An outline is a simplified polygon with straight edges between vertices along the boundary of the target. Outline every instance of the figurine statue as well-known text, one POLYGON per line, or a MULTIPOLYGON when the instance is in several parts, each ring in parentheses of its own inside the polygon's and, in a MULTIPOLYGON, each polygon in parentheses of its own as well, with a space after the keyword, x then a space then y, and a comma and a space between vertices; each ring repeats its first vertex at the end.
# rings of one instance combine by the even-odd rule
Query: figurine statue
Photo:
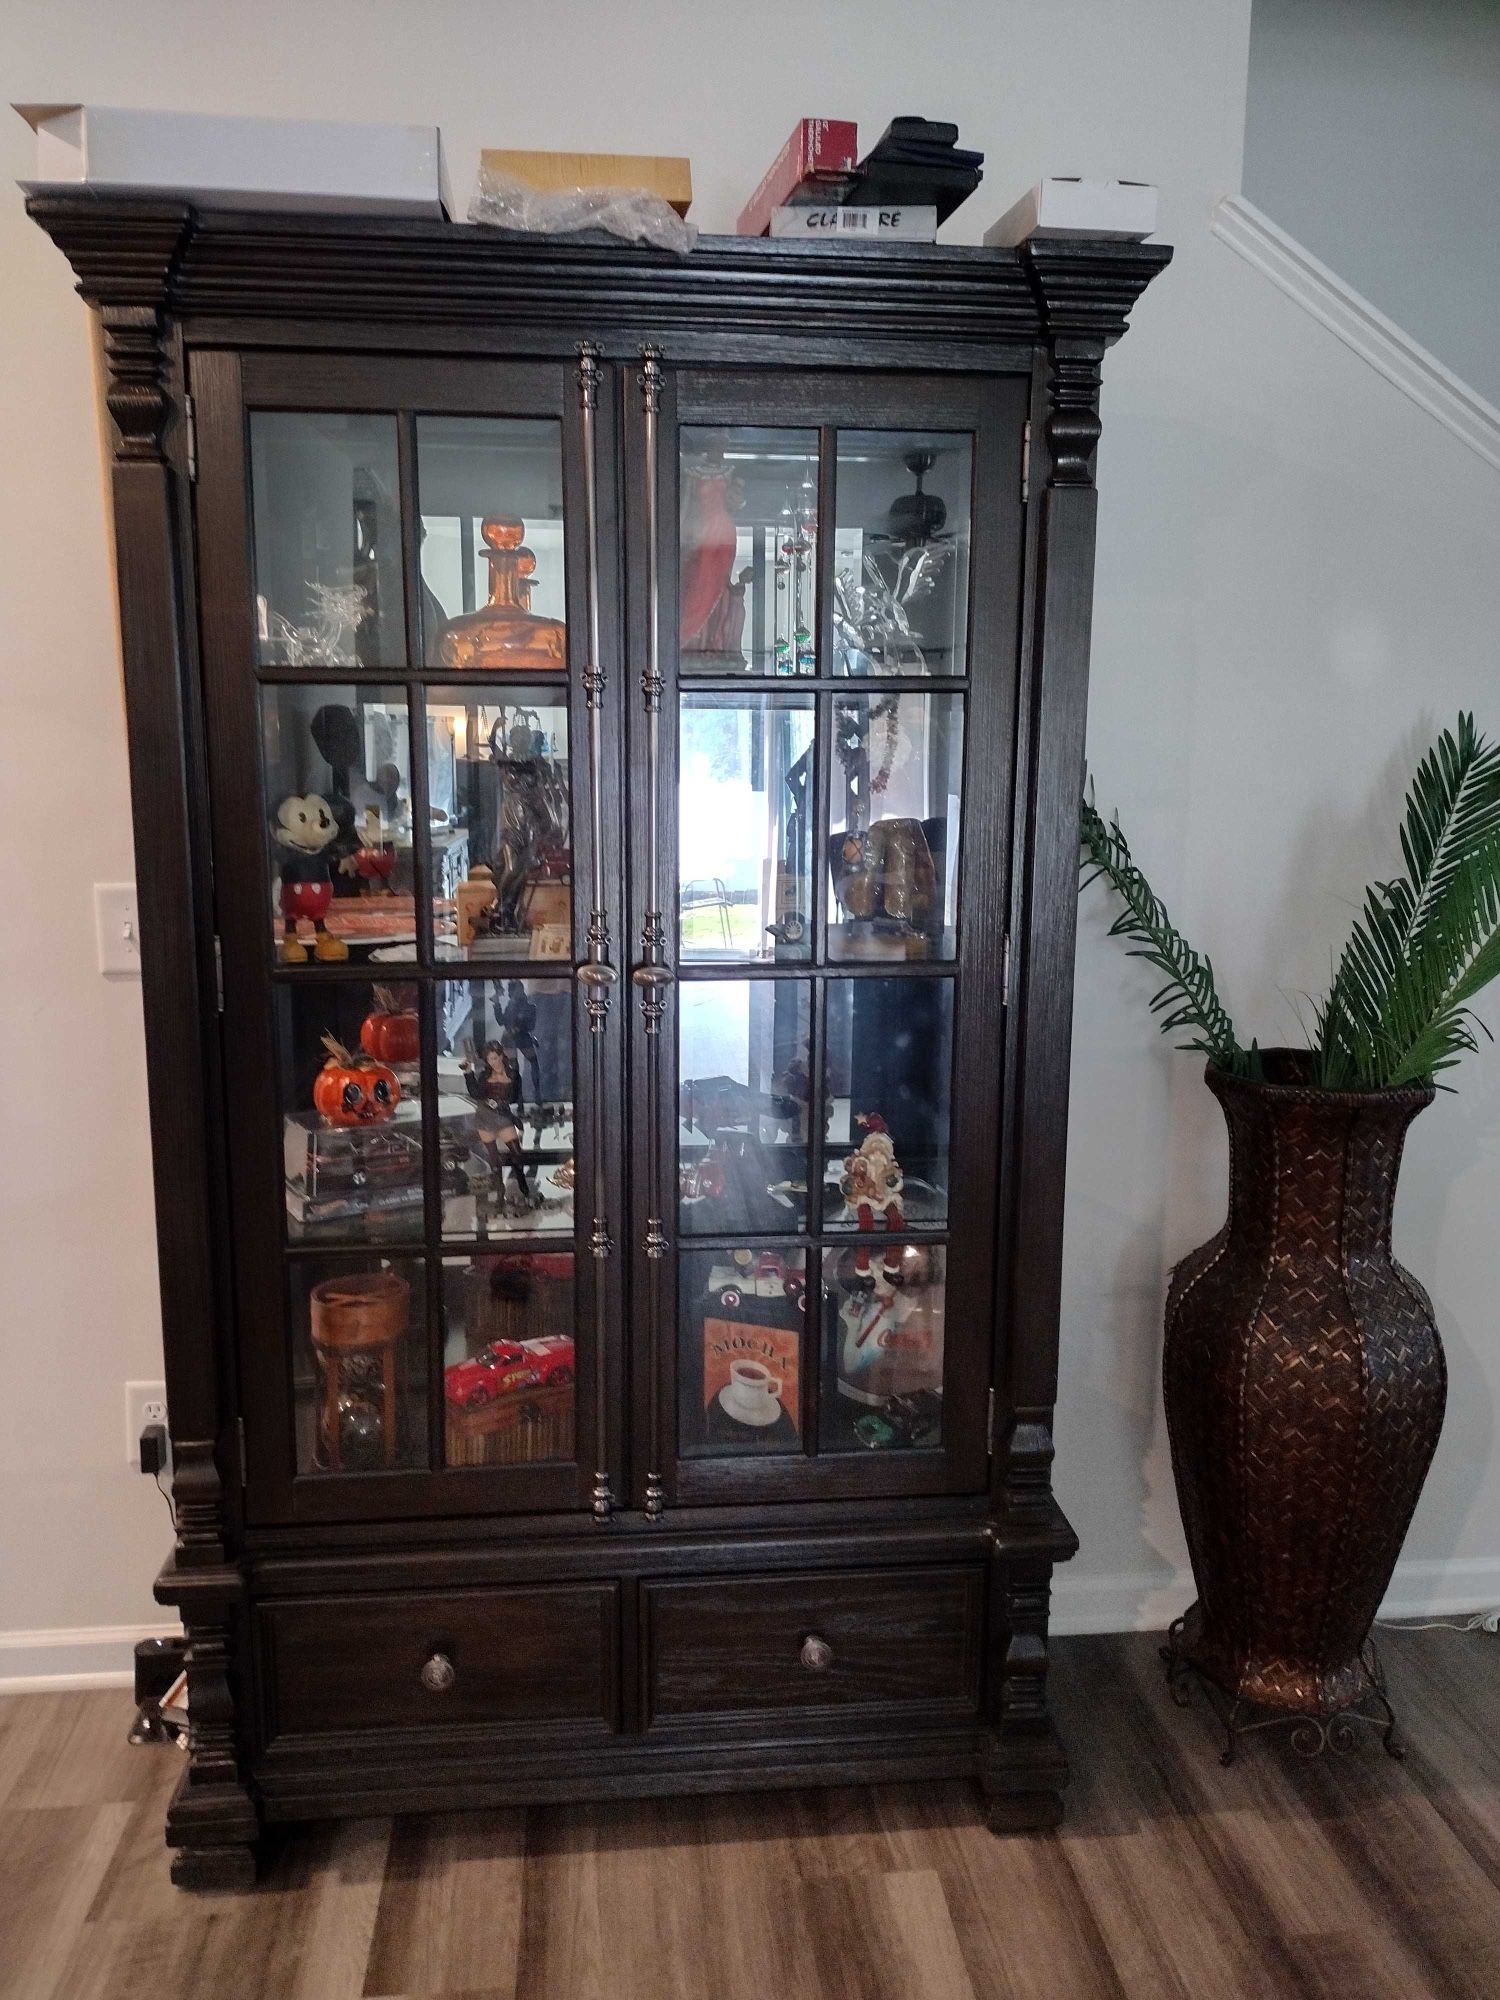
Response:
POLYGON ((508 725, 504 709, 490 734, 491 758, 500 775, 497 845, 489 867, 495 893, 488 906, 475 911, 473 926, 475 935, 518 935, 526 931, 526 897, 548 859, 566 839, 566 827, 558 827, 550 762, 538 748, 540 733, 527 725, 521 713, 508 725))
POLYGON ((490 1167, 497 1190, 504 1190, 507 1172, 512 1183, 504 1196, 507 1209, 525 1214, 539 1205, 526 1170, 523 1138, 521 1068, 520 1055, 492 1039, 478 1053, 472 1041, 467 1044, 461 1064, 468 1093, 475 1103, 475 1128, 481 1152, 490 1167))
POLYGON ((312 923, 315 935, 312 955, 321 961, 334 962, 348 959, 348 944, 328 932, 325 921, 333 896, 332 872, 327 851, 340 830, 332 808, 319 794, 284 797, 278 808, 274 838, 279 851, 281 928, 280 957, 283 963, 307 963, 309 953, 297 930, 300 919, 312 923))
MULTIPOLYGON (((857 1114, 855 1122, 865 1133, 859 1147, 845 1157, 839 1185, 846 1216, 864 1234, 883 1226, 888 1233, 905 1229, 903 1201, 904 1179, 885 1120, 878 1114, 857 1114)), ((888 1246, 883 1259, 883 1270, 889 1279, 901 1272, 900 1246, 888 1246)), ((854 1270, 862 1279, 872 1268, 869 1247, 862 1245, 855 1252, 854 1270)))

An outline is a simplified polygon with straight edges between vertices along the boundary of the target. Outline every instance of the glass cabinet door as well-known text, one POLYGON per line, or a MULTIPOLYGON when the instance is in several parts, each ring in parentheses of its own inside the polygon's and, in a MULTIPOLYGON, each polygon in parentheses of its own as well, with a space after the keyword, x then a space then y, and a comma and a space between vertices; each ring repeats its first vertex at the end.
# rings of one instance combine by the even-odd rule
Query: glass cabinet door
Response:
POLYGON ((582 1073, 617 1088, 617 1059, 598 1065, 574 974, 587 959, 594 825, 604 830, 597 865, 614 884, 620 835, 591 809, 620 730, 602 732, 602 761, 585 758, 587 589, 614 560, 587 519, 578 384, 562 364, 414 363, 217 355, 199 361, 201 591, 224 988, 225 1107, 253 1519, 331 1519, 587 1506, 600 1459, 600 1340, 613 1277, 588 1250, 604 1144, 620 1122, 582 1073))
POLYGON ((665 849, 640 893, 659 901, 670 990, 659 1030, 638 1027, 636 1058, 655 1073, 662 1156, 643 1236, 657 1247, 636 1294, 660 1344, 644 1396, 670 1502, 981 1490, 991 1346, 1002 1004, 1000 987, 1021 522, 1019 463, 1025 384, 889 377, 754 376, 684 371, 668 381, 656 432, 661 718, 655 737, 637 720, 633 770, 657 789, 665 849))

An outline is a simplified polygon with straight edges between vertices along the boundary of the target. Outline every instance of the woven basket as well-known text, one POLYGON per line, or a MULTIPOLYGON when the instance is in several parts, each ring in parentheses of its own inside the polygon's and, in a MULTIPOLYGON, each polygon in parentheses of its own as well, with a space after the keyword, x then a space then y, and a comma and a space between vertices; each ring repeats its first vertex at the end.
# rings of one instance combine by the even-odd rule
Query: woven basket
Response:
POLYGON ((1227 1116, 1231 1153, 1229 1215, 1219 1234, 1175 1268, 1166 1309, 1163 1386, 1174 1473, 1198 1594, 1182 1632, 1182 1653, 1207 1677, 1236 1698, 1268 1708, 1326 1718, 1368 1697, 1373 1681, 1362 1650, 1391 1574, 1439 1437, 1447 1388, 1443 1354, 1427 1294, 1391 1257, 1391 1214, 1405 1130, 1435 1096, 1430 1087, 1340 1092, 1310 1086, 1306 1055, 1269 1050, 1266 1083, 1241 1082, 1209 1069, 1206 1080, 1227 1116))
POLYGON ((336 1351, 386 1348, 403 1337, 408 1323, 410 1289, 407 1281, 392 1271, 341 1275, 319 1281, 311 1290, 311 1338, 317 1348, 336 1351))

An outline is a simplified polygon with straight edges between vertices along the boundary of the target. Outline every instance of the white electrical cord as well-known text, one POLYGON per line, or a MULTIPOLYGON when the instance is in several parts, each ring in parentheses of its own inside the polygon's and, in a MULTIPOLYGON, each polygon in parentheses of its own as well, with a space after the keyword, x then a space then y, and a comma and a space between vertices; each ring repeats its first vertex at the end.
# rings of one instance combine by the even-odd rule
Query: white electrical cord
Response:
POLYGON ((1500 1633, 1500 1606, 1475 1613, 1466 1619, 1444 1619, 1416 1622, 1392 1619, 1375 1621, 1381 1629, 1410 1631, 1445 1630, 1466 1633, 1482 1630, 1492 1634, 1500 1633))

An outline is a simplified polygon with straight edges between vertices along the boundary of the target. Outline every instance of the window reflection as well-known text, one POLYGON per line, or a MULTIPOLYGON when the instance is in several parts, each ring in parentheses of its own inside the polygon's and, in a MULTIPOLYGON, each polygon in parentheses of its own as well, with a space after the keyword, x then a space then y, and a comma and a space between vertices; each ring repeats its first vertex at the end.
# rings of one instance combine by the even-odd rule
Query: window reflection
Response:
POLYGON ((769 1232, 801 1227, 805 1216, 810 1081, 808 1066, 811 991, 803 980, 686 982, 679 991, 679 1152, 681 1229, 695 1234, 769 1232))
POLYGON ((814 713, 811 696, 694 694, 683 697, 679 749, 679 913, 681 957, 689 961, 723 959, 796 961, 809 957, 814 713))
POLYGON ((840 431, 837 450, 833 612, 835 672, 852 676, 904 673, 963 675, 967 666, 967 611, 973 442, 964 434, 840 431))

